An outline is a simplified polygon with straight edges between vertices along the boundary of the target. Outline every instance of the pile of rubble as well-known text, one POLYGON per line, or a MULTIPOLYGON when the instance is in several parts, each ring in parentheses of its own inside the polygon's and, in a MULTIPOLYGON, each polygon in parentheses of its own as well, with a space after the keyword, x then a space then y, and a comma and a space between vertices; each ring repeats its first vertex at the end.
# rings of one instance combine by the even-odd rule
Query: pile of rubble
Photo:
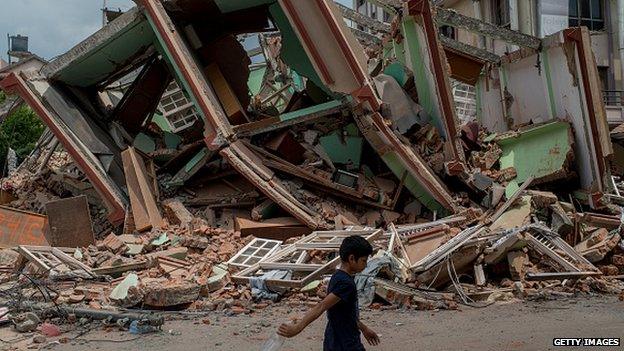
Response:
POLYGON ((279 301, 308 304, 323 298, 328 275, 339 265, 338 248, 344 236, 361 235, 374 245, 375 253, 365 271, 356 277, 361 305, 379 308, 455 309, 460 304, 476 306, 514 298, 537 299, 595 293, 622 294, 624 270, 623 212, 619 169, 611 163, 613 149, 602 104, 586 93, 600 87, 586 29, 554 35, 542 41, 500 28, 522 50, 500 57, 439 38, 434 18, 452 21, 423 1, 388 2, 396 15, 391 26, 367 20, 326 0, 313 2, 269 1, 256 6, 207 1, 140 0, 140 4, 37 72, 13 73, 0 82, 1 89, 17 95, 38 113, 48 128, 29 157, 3 181, 0 214, 1 299, 18 330, 33 330, 45 317, 111 319, 128 328, 157 327, 163 320, 131 310, 219 310, 245 314, 279 301), (527 73, 524 64, 543 64, 539 55, 551 55, 550 62, 568 70, 573 59, 584 71, 553 71, 545 104, 533 104, 517 76, 542 81, 541 67, 527 73), (482 88, 478 119, 460 122, 456 119, 449 79, 463 79, 482 88), (554 98, 573 90, 586 101, 560 111, 562 102, 554 98), (371 33, 347 28, 341 15, 368 29, 371 33), (258 39, 256 48, 249 50, 251 34, 258 39), (505 86, 497 74, 507 71, 505 86))

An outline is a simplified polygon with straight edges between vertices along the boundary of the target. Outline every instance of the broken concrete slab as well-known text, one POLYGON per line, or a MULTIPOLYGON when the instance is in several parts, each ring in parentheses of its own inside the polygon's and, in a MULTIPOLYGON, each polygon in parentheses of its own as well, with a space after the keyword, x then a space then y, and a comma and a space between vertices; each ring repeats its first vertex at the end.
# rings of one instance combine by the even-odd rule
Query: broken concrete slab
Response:
POLYGON ((600 82, 594 58, 591 52, 591 42, 588 29, 570 28, 543 39, 540 52, 521 50, 508 54, 497 68, 488 70, 477 85, 477 94, 482 114, 480 120, 483 126, 492 132, 505 132, 525 125, 545 123, 560 119, 570 123, 574 132, 574 157, 582 187, 590 194, 588 203, 595 209, 601 206, 601 195, 609 188, 606 182, 609 178, 609 168, 606 164, 608 158, 613 152, 609 136, 604 104, 600 94, 600 82), (572 96, 581 96, 581 99, 571 99, 572 96), (539 55, 539 65, 534 65, 539 55), (536 95, 536 91, 543 92, 536 95))
POLYGON ((187 92, 189 92, 189 96, 206 122, 204 134, 208 148, 212 150, 216 149, 233 134, 232 129, 225 112, 219 103, 215 93, 202 73, 189 48, 184 41, 183 36, 178 30, 171 30, 170 24, 172 21, 162 3, 156 0, 141 0, 137 3, 142 5, 153 31, 157 36, 159 42, 171 64, 175 64, 175 69, 179 74, 179 79, 187 92))
POLYGON ((531 200, 531 196, 522 196, 519 201, 505 212, 495 221, 490 226, 490 230, 493 231, 506 230, 520 227, 529 223, 532 212, 531 200))
POLYGON ((146 254, 145 257, 149 260, 153 260, 159 257, 170 257, 182 260, 186 258, 188 252, 188 248, 184 247, 176 247, 165 250, 161 251, 156 251, 146 254))
MULTIPOLYGON (((229 281, 229 275, 228 271, 227 266, 222 264, 213 266, 210 277, 206 281, 204 285, 201 281, 202 280, 198 281, 204 286, 207 293, 210 293, 218 290, 224 287, 229 281)), ((204 292, 202 292, 202 296, 208 295, 204 292)))
POLYGON ((354 118, 358 125, 361 132, 371 145, 379 154, 386 164, 399 179, 405 177, 405 187, 424 205, 433 211, 445 211, 453 214, 458 207, 455 201, 449 193, 445 186, 416 152, 410 147, 401 142, 379 114, 371 115, 355 115, 354 118))
POLYGON ((568 177, 570 165, 574 157, 574 151, 572 147, 574 140, 570 125, 564 122, 555 122, 521 131, 498 136, 496 141, 503 151, 499 160, 501 169, 512 167, 517 171, 516 181, 521 183, 530 177, 534 177, 534 184, 542 183, 568 177))
POLYGON ((168 199, 164 201, 163 200, 162 204, 165 216, 169 222, 171 224, 183 226, 189 226, 194 220, 196 216, 193 216, 179 199, 168 199))
POLYGON ((462 162, 463 158, 458 138, 457 120, 446 62, 446 57, 439 40, 438 28, 434 21, 431 5, 428 1, 413 0, 406 3, 406 11, 400 19, 400 33, 404 40, 397 44, 404 48, 405 54, 395 55, 400 60, 404 60, 404 64, 412 70, 419 99, 419 103, 434 122, 440 133, 445 139, 447 143, 446 149, 450 154, 446 156, 446 161, 462 162))
POLYGON ((142 299, 142 295, 137 287, 139 286, 139 279, 138 275, 134 273, 130 273, 118 284, 115 287, 110 293, 109 298, 116 303, 122 306, 127 306, 125 307, 136 305, 142 299))
POLYGON ((200 285, 196 283, 188 281, 161 281, 157 279, 154 281, 148 281, 143 284, 145 292, 143 303, 149 306, 158 307, 171 307, 191 303, 199 298, 200 289, 201 289, 200 285))
POLYGON ((512 280, 523 280, 526 272, 525 266, 529 261, 528 255, 523 251, 511 251, 507 253, 507 259, 512 280))
POLYGON ((405 134, 409 130, 416 124, 424 124, 427 122, 420 113, 423 109, 411 99, 399 84, 395 78, 385 74, 381 74, 373 78, 379 95, 383 103, 387 105, 390 111, 389 115, 383 116, 392 121, 393 128, 401 134, 405 134))
POLYGON ((575 246, 574 249, 584 256, 589 262, 595 263, 600 261, 605 258, 605 256, 615 248, 621 239, 620 233, 614 232, 609 233, 606 229, 600 228, 589 236, 589 237, 575 246))
POLYGON ((537 37, 531 36, 518 31, 512 30, 475 18, 463 15, 451 9, 447 9, 442 7, 437 7, 435 13, 435 18, 438 23, 464 29, 471 32, 497 39, 520 46, 538 50, 541 46, 541 40, 537 37))

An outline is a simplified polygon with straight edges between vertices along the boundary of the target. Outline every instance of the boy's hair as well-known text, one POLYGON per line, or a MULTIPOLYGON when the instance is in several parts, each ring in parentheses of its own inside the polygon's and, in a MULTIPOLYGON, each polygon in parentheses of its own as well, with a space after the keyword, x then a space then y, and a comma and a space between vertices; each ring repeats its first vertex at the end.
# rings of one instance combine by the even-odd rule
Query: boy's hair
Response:
POLYGON ((339 252, 340 257, 343 262, 347 262, 350 255, 353 255, 356 260, 362 257, 370 256, 373 252, 373 247, 367 240, 362 237, 357 235, 353 235, 348 237, 344 239, 340 247, 339 252))

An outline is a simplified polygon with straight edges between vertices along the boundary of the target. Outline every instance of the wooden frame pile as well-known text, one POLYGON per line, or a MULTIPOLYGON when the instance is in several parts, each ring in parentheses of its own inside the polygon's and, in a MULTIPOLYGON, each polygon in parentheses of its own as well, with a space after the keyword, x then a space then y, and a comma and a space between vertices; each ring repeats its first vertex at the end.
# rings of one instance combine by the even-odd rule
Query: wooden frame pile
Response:
POLYGON ((70 275, 88 279, 97 277, 89 267, 75 259, 59 249, 54 247, 42 246, 18 246, 17 251, 24 257, 41 269, 52 278, 70 275))
POLYGON ((268 257, 269 257, 279 249, 282 241, 258 238, 255 238, 231 258, 227 263, 228 266, 231 266, 243 268, 248 268, 255 264, 261 262, 268 257))
POLYGON ((338 265, 340 258, 337 252, 344 238, 354 235, 361 235, 371 243, 383 234, 383 230, 368 229, 364 230, 320 231, 314 232, 279 250, 269 257, 231 276, 233 282, 240 283, 248 283, 251 278, 258 277, 267 272, 273 270, 292 271, 292 276, 288 279, 266 279, 266 285, 293 288, 302 288, 322 275, 338 265), (325 252, 328 259, 325 263, 311 263, 312 253, 320 251, 325 252))

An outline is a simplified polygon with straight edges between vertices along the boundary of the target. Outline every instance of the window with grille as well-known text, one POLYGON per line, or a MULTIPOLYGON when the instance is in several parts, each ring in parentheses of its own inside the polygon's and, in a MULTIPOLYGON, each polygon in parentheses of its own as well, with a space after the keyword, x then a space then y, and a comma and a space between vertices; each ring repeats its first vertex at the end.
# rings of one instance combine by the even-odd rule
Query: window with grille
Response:
POLYGON ((493 23, 499 26, 504 27, 510 28, 511 23, 510 14, 509 0, 492 0, 492 11, 493 23))
POLYGON ((603 3, 602 5, 603 0, 569 0, 569 27, 584 26, 591 30, 604 30, 603 3))
POLYGON ((183 92, 179 87, 175 80, 169 84, 161 99, 159 108, 163 115, 168 121, 171 126, 174 133, 189 127, 199 118, 192 102, 187 99, 183 92))

